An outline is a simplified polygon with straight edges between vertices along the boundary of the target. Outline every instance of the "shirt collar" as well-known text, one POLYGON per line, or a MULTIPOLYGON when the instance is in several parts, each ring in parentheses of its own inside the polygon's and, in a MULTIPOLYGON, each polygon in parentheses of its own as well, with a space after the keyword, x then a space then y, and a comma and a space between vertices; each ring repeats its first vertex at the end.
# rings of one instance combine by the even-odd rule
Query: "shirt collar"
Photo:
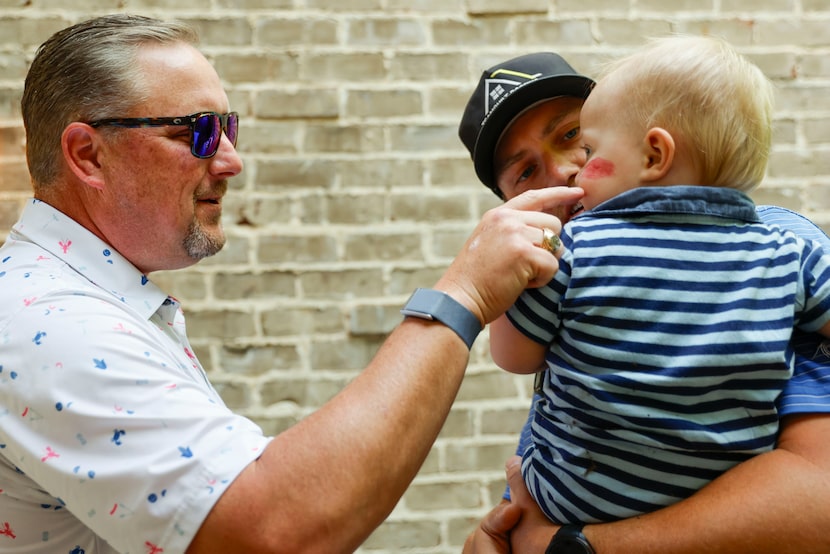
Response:
POLYGON ((604 216, 670 214, 692 214, 739 220, 752 223, 760 222, 754 203, 746 194, 738 190, 724 187, 678 185, 680 186, 641 187, 630 190, 600 204, 584 215, 604 216))
POLYGON ((65 263, 98 287, 106 291, 148 318, 155 313, 168 296, 125 258, 109 245, 75 221, 45 202, 33 198, 25 207, 19 220, 12 229, 10 237, 17 240, 34 243, 65 263))

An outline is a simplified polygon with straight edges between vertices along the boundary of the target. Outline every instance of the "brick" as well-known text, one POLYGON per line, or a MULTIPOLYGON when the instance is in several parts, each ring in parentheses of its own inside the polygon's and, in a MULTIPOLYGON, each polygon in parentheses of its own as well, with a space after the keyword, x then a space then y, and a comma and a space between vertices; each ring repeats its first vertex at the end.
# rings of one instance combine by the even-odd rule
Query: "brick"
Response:
POLYGON ((332 0, 306 0, 306 5, 310 8, 318 8, 326 10, 341 10, 346 12, 357 11, 375 11, 382 8, 381 0, 349 0, 348 2, 338 4, 339 8, 333 8, 332 0))
POLYGON ((304 80, 315 83, 333 81, 357 81, 362 82, 382 80, 386 75, 383 55, 378 53, 350 53, 331 52, 323 54, 310 54, 303 57, 301 72, 304 80))
POLYGON ((338 257, 336 241, 331 235, 300 235, 285 233, 279 233, 274 235, 262 236, 259 241, 259 248, 257 252, 257 258, 263 263, 315 263, 336 261, 338 257))
POLYGON ((235 340, 242 337, 249 337, 254 336, 255 332, 254 318, 252 314, 244 311, 229 309, 215 309, 197 310, 191 309, 186 313, 188 336, 196 339, 201 338, 228 339, 235 340))
POLYGON ((313 153, 360 153, 381 151, 385 150, 383 128, 366 125, 350 125, 346 126, 322 124, 309 124, 303 146, 305 151, 313 153))
POLYGON ((31 196, 32 190, 28 169, 24 160, 19 160, 11 159, 3 160, 0 157, 0 165, 3 169, 0 172, 0 192, 18 193, 23 196, 31 196))
POLYGON ((426 196, 421 193, 417 194, 408 194, 402 193, 391 196, 390 201, 390 210, 392 219, 399 222, 410 221, 416 221, 438 223, 472 221, 470 212, 469 199, 466 195, 449 193, 438 196, 426 196))
POLYGON ((318 89, 310 90, 306 88, 294 90, 273 90, 263 91, 258 94, 255 104, 255 110, 259 117, 274 119, 320 118, 336 118, 340 113, 336 89, 318 89))
POLYGON ((189 304, 194 301, 206 298, 208 295, 208 288, 205 276, 199 273, 193 272, 167 271, 161 271, 150 274, 150 280, 163 290, 168 294, 178 299, 186 309, 189 304))
POLYGON ((332 186, 335 180, 337 168, 336 164, 323 160, 316 160, 313 164, 293 157, 289 159, 270 159, 258 161, 256 165, 257 186, 260 190, 279 189, 285 189, 292 190, 311 187, 328 188, 332 186))
POLYGON ((577 19, 575 20, 567 20, 541 21, 537 20, 517 21, 516 28, 517 43, 525 47, 536 46, 540 50, 550 50, 551 45, 566 44, 572 47, 579 45, 591 46, 594 42, 591 25, 591 21, 587 19, 577 19))
POLYGON ((267 310, 262 313, 262 326, 263 334, 267 337, 283 337, 312 335, 319 333, 342 333, 345 327, 344 318, 340 310, 331 306, 315 306, 281 306, 271 310, 267 310))
POLYGON ((387 0, 387 8, 393 10, 406 10, 410 12, 423 12, 430 14, 437 12, 445 12, 450 13, 459 11, 463 9, 465 0, 387 0))
POLYGON ((347 26, 347 44, 355 46, 408 46, 425 44, 426 39, 426 32, 421 23, 416 20, 400 18, 393 19, 381 18, 366 18, 350 20, 347 26))
MULTIPOLYGON (((259 53, 224 53, 213 56, 212 62, 218 73, 224 81, 236 85, 243 83, 253 83, 274 81, 279 82, 296 82, 299 78, 299 70, 297 57, 291 54, 259 53)), ((258 116, 262 114, 257 110, 258 116)))
MULTIPOLYGON (((253 28, 246 17, 236 17, 226 14, 221 17, 205 18, 179 18, 194 27, 199 34, 202 47, 209 45, 211 49, 221 46, 244 46, 252 44, 253 28)), ((177 0, 169 0, 173 3, 177 0)))
MULTIPOLYGON (((474 414, 471 410, 458 407, 453 407, 439 435, 439 441, 443 440, 468 437, 472 435, 475 427, 474 414)), ((451 449, 454 442, 450 440, 446 448, 451 449)))
MULTIPOLYGON (((338 44, 338 23, 329 19, 319 19, 308 17, 298 18, 274 18, 266 17, 258 20, 254 25, 254 42, 261 45, 282 47, 289 46, 304 46, 309 43, 317 46, 338 44)), ((261 0, 265 3, 270 0, 261 0)))
POLYGON ((516 452, 516 440, 505 439, 500 442, 491 441, 486 444, 470 444, 459 442, 447 446, 446 465, 448 472, 476 472, 504 466, 505 461, 516 452))
POLYGON ((376 192, 369 193, 355 193, 327 194, 321 202, 321 212, 324 220, 331 224, 344 225, 366 225, 383 224, 386 220, 386 207, 384 202, 378 202, 376 192))
POLYGON ((819 20, 785 18, 781 17, 768 20, 758 20, 756 23, 758 40, 766 46, 785 45, 797 44, 801 47, 825 47, 830 45, 830 32, 825 21, 819 20))
POLYGON ((288 344, 280 345, 255 345, 250 344, 238 345, 226 344, 219 350, 219 366, 228 379, 231 376, 258 377, 266 374, 275 369, 298 368, 302 363, 300 354, 295 345, 288 344))
POLYGON ((223 209, 223 213, 230 217, 236 225, 258 227, 262 227, 278 223, 290 223, 293 217, 292 208, 292 203, 281 197, 259 196, 251 195, 248 201, 243 200, 231 207, 226 205, 223 209))
MULTIPOLYGON (((455 53, 425 52, 412 52, 403 51, 395 53, 390 62, 390 78, 397 80, 431 83, 437 80, 452 80, 465 75, 467 70, 465 64, 466 58, 455 53)), ((456 116, 461 112, 455 112, 456 116)))
POLYGON ((0 234, 0 245, 4 240, 7 232, 18 219, 23 207, 23 200, 11 200, 0 197, 0 230, 2 230, 2 234, 0 234))
POLYGON ((525 14, 532 13, 543 14, 548 12, 548 0, 513 0, 508 3, 494 2, 491 0, 468 0, 467 5, 467 11, 472 15, 509 14, 525 14))
MULTIPOLYGON (((608 18, 599 20, 597 25, 600 39, 603 44, 612 44, 618 47, 623 46, 635 47, 643 44, 643 37, 664 35, 672 32, 672 25, 670 21, 655 19, 638 19, 633 21, 626 18, 608 18)), ((626 53, 618 49, 615 54, 620 55, 626 53)), ((693 2, 696 0, 688 0, 693 2)))
POLYGON ((471 481, 421 484, 416 482, 408 490, 405 496, 405 502, 407 507, 412 510, 430 512, 438 510, 445 510, 455 508, 474 508, 479 506, 481 502, 478 485, 471 481))
POLYGON ((531 405, 531 401, 529 398, 523 407, 519 408, 497 409, 488 409, 482 414, 481 433, 485 435, 503 435, 512 436, 518 439, 518 434, 526 422, 531 405))
POLYGON ((421 95, 418 91, 410 90, 352 90, 347 93, 345 114, 349 117, 371 118, 376 117, 400 117, 418 115, 423 114, 423 100, 421 95))
POLYGON ((270 406, 278 403, 287 402, 295 403, 301 406, 314 407, 320 406, 329 400, 346 386, 348 379, 343 377, 339 378, 330 378, 326 377, 313 380, 301 379, 281 379, 264 382, 259 388, 263 406, 270 406))
POLYGON ((233 273, 220 272, 215 273, 213 280, 213 288, 214 296, 220 300, 231 300, 272 298, 276 296, 292 296, 294 292, 294 282, 295 278, 291 273, 276 271, 233 273))
POLYGON ((431 287, 438 279, 446 268, 442 264, 441 266, 425 267, 420 267, 416 269, 403 269, 393 270, 390 277, 390 294, 403 295, 410 295, 414 289, 420 287, 431 287))
POLYGON ((55 32, 72 23, 63 17, 41 14, 37 17, 22 17, 10 14, 0 18, 0 44, 12 45, 16 49, 30 50, 38 46, 55 32))
MULTIPOLYGON (((471 374, 468 373, 463 382, 457 398, 459 400, 489 399, 510 398, 515 396, 518 390, 514 381, 514 376, 508 372, 499 370, 490 372, 471 374)), ((515 379, 532 379, 532 376, 522 376, 515 379)))
MULTIPOLYGON (((357 160, 345 160, 339 163, 341 186, 346 189, 371 189, 373 194, 384 193, 388 190, 393 190, 409 186, 422 186, 424 178, 425 170, 423 161, 419 159, 402 159, 398 156, 390 158, 375 155, 370 158, 365 158, 357 160)), ((375 196, 373 203, 380 204, 375 196)))
POLYGON ((351 338, 347 340, 320 340, 312 341, 310 355, 311 369, 316 370, 362 370, 370 361, 379 347, 384 337, 374 337, 363 336, 351 338))
POLYGON ((697 12, 708 13, 712 12, 714 8, 714 0, 674 0, 670 3, 659 0, 638 0, 637 6, 639 10, 650 12, 667 12, 671 13, 680 11, 688 13, 693 13, 697 12))
POLYGON ((233 234, 232 230, 226 229, 226 235, 227 239, 224 247, 220 252, 213 256, 200 261, 198 267, 209 267, 215 265, 225 265, 229 264, 233 265, 248 264, 248 239, 233 234))
MULTIPOLYGON (((18 86, 7 87, 0 84, 0 117, 7 119, 13 118, 17 120, 21 117, 20 102, 23 91, 23 86, 18 86)), ((19 124, 22 126, 22 119, 19 124)))
POLYGON ((351 261, 387 261, 391 260, 402 261, 416 261, 423 260, 423 256, 421 244, 421 235, 401 232, 396 234, 386 233, 381 237, 376 233, 360 233, 350 234, 344 237, 344 258, 351 261))
POLYGON ((454 258, 462 248, 473 229, 473 224, 461 228, 448 230, 434 233, 431 251, 440 258, 454 258))
POLYGON ((30 61, 23 57, 18 51, 6 52, 0 51, 0 81, 18 82, 22 83, 25 78, 30 61))
POLYGON ((359 305, 352 308, 349 313, 348 324, 348 330, 349 334, 354 336, 388 334, 401 322, 400 305, 359 305))
POLYGON ((391 549, 391 550, 435 547, 441 543, 441 529, 440 522, 415 520, 416 521, 391 521, 373 533, 363 546, 368 549, 391 549))
POLYGON ((425 148, 438 151, 458 148, 457 124, 451 125, 397 125, 390 128, 390 145, 393 150, 404 152, 423 152, 425 148))
POLYGON ((226 381, 215 378, 211 378, 211 382, 229 409, 234 410, 239 410, 251 406, 253 393, 249 385, 242 383, 230 381, 226 381))
POLYGON ((721 0, 721 10, 726 13, 733 12, 744 12, 749 11, 757 14, 760 12, 791 12, 794 8, 795 0, 721 0))
POLYGON ((309 271, 299 276, 302 291, 304 296, 309 298, 328 299, 335 299, 369 297, 377 296, 384 289, 381 285, 383 281, 382 272, 377 269, 344 269, 329 271, 309 271))

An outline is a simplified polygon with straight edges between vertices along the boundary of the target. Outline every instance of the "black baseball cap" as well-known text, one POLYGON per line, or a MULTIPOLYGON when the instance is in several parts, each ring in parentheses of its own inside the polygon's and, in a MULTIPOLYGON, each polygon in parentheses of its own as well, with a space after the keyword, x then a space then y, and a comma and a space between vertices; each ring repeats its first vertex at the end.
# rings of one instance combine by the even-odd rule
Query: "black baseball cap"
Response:
POLYGON ((498 64, 484 71, 474 92, 467 104, 459 126, 459 138, 470 152, 478 178, 498 196, 502 198, 501 192, 496 185, 493 164, 495 149, 504 131, 515 118, 528 108, 541 101, 560 96, 587 97, 594 84, 593 80, 578 73, 558 53, 540 52, 517 57, 498 64))

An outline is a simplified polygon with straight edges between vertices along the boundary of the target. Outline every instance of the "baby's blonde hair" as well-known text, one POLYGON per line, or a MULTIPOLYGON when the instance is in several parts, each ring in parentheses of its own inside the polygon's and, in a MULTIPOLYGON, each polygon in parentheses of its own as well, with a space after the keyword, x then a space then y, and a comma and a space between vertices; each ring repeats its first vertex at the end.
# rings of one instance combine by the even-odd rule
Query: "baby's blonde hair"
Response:
POLYGON ((700 171, 702 182, 693 184, 729 187, 748 192, 760 184, 766 172, 772 137, 773 86, 760 69, 741 55, 724 40, 712 37, 673 35, 650 40, 646 46, 606 67, 603 79, 619 79, 620 104, 630 123, 645 128, 662 127, 671 133, 681 148, 687 148, 696 168, 700 171))

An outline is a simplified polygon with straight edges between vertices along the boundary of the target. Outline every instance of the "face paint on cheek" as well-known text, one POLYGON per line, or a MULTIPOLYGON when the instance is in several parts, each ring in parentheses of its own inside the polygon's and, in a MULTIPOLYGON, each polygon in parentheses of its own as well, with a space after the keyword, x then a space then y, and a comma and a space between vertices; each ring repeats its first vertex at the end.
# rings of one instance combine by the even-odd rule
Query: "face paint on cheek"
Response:
POLYGON ((589 161, 582 170, 583 177, 590 179, 597 179, 611 176, 614 174, 615 168, 614 164, 610 161, 602 158, 594 158, 589 161))

